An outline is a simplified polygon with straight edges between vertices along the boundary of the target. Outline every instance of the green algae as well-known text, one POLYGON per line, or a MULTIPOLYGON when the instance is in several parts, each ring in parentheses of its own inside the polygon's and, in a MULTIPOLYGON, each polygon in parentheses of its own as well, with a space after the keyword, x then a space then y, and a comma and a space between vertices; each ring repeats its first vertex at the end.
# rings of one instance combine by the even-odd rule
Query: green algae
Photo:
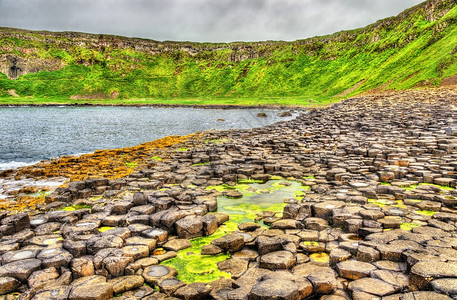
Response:
POLYGON ((65 207, 60 210, 69 211, 73 211, 81 209, 92 208, 91 206, 83 204, 76 204, 74 205, 65 207))
POLYGON ((300 197, 305 195, 305 191, 304 190, 301 190, 294 192, 294 194, 296 197, 300 197))
POLYGON ((44 197, 49 195, 53 192, 49 191, 45 191, 41 190, 35 193, 28 194, 29 196, 37 198, 38 197, 44 197))
POLYGON ((97 230, 102 233, 109 230, 115 228, 113 227, 108 226, 105 226, 101 227, 97 230))
POLYGON ((129 168, 135 168, 137 165, 137 163, 133 162, 129 162, 125 164, 127 165, 126 166, 129 168))
POLYGON ((394 205, 393 206, 393 207, 400 208, 406 208, 406 204, 405 206, 402 200, 396 200, 395 202, 398 204, 394 205))
POLYGON ((178 252, 177 257, 162 263, 162 265, 170 266, 178 270, 178 276, 176 278, 187 283, 198 282, 210 282, 218 279, 222 277, 225 278, 231 278, 230 274, 219 270, 216 264, 231 257, 229 254, 224 253, 212 256, 208 255, 202 255, 194 253, 188 249, 178 252))
POLYGON ((249 179, 240 179, 242 180, 238 180, 238 184, 246 184, 259 183, 263 183, 265 182, 261 180, 249 179))
POLYGON ((449 186, 445 186, 439 185, 428 183, 420 183, 419 186, 422 186, 427 185, 437 187, 443 190, 447 190, 451 191, 456 189, 454 188, 449 186))
MULTIPOLYGON (((239 224, 247 222, 254 222, 265 211, 275 212, 277 216, 281 215, 283 208, 287 205, 283 200, 289 198, 294 198, 296 192, 306 189, 299 182, 287 181, 287 185, 285 181, 271 180, 265 183, 250 181, 249 185, 246 181, 239 182, 234 186, 225 185, 207 187, 208 190, 215 190, 221 192, 225 190, 237 190, 243 194, 243 197, 239 199, 232 199, 222 195, 218 197, 218 208, 217 212, 229 214, 230 218, 226 223, 219 227, 213 235, 196 238, 191 240, 192 247, 177 252, 177 257, 163 262, 161 264, 173 267, 178 270, 178 274, 177 279, 181 280, 187 283, 196 282, 209 282, 217 279, 221 277, 230 278, 230 274, 225 272, 220 271, 216 264, 231 257, 229 253, 222 253, 218 255, 201 255, 201 250, 203 246, 208 245, 214 240, 237 230, 239 224)), ((263 222, 259 222, 262 227, 267 227, 263 222)))
POLYGON ((448 186, 444 186, 435 184, 427 183, 418 183, 420 184, 416 184, 407 186, 401 186, 401 188, 403 188, 408 191, 414 190, 415 189, 419 186, 432 186, 437 187, 444 191, 448 191, 455 190, 455 188, 448 186))
POLYGON ((308 180, 315 180, 315 177, 313 176, 304 176, 303 179, 308 180))
MULTIPOLYGON (((279 203, 266 207, 259 205, 242 203, 237 205, 227 205, 223 207, 222 212, 229 214, 231 218, 238 224, 255 220, 259 216, 261 216, 263 211, 270 211, 275 212, 278 217, 280 216, 283 209, 287 204, 285 203, 279 203)), ((261 223, 261 226, 265 227, 263 223, 261 223)))
POLYGON ((204 162, 200 163, 192 164, 192 166, 203 166, 208 165, 211 163, 209 162, 204 162))
POLYGON ((403 223, 400 225, 400 229, 407 230, 411 231, 413 228, 420 227, 420 225, 413 223, 403 223))
MULTIPOLYGON (((135 168, 138 164, 136 162, 128 161, 124 158, 121 158, 122 160, 125 164, 127 168, 135 168)), ((124 154, 123 156, 125 156, 124 154)))
POLYGON ((259 215, 264 211, 272 211, 279 214, 287 204, 284 203, 284 199, 295 198, 297 190, 303 192, 306 188, 298 182, 286 182, 291 185, 283 185, 284 181, 275 180, 271 180, 265 183, 255 183, 248 185, 238 185, 234 187, 243 194, 243 198, 237 199, 230 199, 224 196, 218 196, 218 212, 229 214, 231 219, 238 218, 240 223, 253 221, 259 215), (255 189, 255 193, 251 191, 255 189))
POLYGON ((222 184, 224 185, 212 186, 208 186, 207 185, 206 190, 211 191, 211 190, 215 190, 219 192, 223 192, 224 190, 235 189, 235 188, 226 184, 222 184))
POLYGON ((245 190, 250 187, 248 184, 239 184, 235 185, 221 184, 222 185, 213 186, 209 186, 205 189, 208 190, 215 190, 219 192, 222 192, 226 190, 234 190, 236 189, 245 190))
POLYGON ((437 212, 429 210, 417 210, 419 211, 415 211, 415 213, 424 215, 428 216, 432 216, 437 213, 437 212))
POLYGON ((400 186, 400 188, 402 188, 406 190, 406 191, 410 191, 415 189, 418 185, 411 185, 409 186, 400 186))
POLYGON ((182 147, 184 148, 179 148, 178 151, 181 152, 185 152, 189 151, 189 149, 187 148, 182 147))
POLYGON ((154 156, 150 158, 153 160, 159 161, 163 160, 163 159, 157 156, 154 156))
POLYGON ((247 195, 251 195, 253 192, 250 185, 248 184, 238 184, 234 186, 234 188, 247 195), (249 188, 250 190, 250 191, 248 190, 249 188))
POLYGON ((381 208, 387 205, 391 205, 396 202, 390 200, 382 199, 368 199, 368 203, 376 205, 380 207, 381 208))
POLYGON ((269 193, 269 191, 267 190, 260 190, 254 187, 253 184, 255 183, 262 184, 263 182, 264 181, 244 180, 239 180, 237 184, 232 186, 233 185, 224 184, 216 186, 209 186, 205 189, 208 190, 215 190, 219 192, 222 192, 228 190, 238 190, 243 193, 243 196, 250 196, 254 193, 269 193))
POLYGON ((319 246, 319 243, 314 241, 305 241, 302 243, 306 246, 319 246))
POLYGON ((209 236, 196 238, 191 240, 192 247, 177 252, 177 257, 163 262, 162 265, 170 266, 176 269, 178 272, 177 278, 187 283, 196 282, 209 282, 217 279, 221 277, 230 278, 230 274, 225 272, 220 271, 217 267, 217 263, 230 258, 230 254, 226 253, 222 253, 217 255, 201 255, 201 251, 202 247, 211 243, 211 241, 237 230, 238 223, 230 220, 223 225, 219 227, 213 235, 209 236))

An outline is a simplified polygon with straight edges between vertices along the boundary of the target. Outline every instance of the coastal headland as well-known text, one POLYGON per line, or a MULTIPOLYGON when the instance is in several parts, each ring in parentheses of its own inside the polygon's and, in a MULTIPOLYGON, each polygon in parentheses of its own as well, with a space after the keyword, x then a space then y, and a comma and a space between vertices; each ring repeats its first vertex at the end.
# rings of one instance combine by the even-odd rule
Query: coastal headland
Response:
POLYGON ((70 104, 77 103, 137 105, 165 104, 182 105, 267 105, 302 106, 308 104, 323 105, 347 98, 352 98, 363 93, 424 87, 448 86, 456 83, 457 63, 457 9, 455 0, 429 0, 408 9, 396 16, 380 20, 363 28, 338 32, 330 35, 294 41, 273 41, 214 43, 160 41, 109 35, 67 32, 34 31, 12 28, 0 28, 0 104, 70 104))

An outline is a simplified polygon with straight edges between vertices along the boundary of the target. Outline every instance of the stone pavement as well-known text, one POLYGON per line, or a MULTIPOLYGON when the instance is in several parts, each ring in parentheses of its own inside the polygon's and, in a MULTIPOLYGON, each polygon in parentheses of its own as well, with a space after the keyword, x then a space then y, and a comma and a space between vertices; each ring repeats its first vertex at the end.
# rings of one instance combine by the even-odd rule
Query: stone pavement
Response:
MULTIPOLYGON (((1 234, 0 299, 12 299, 20 292, 20 299, 108 299, 116 295, 121 299, 421 299, 457 299, 457 112, 457 95, 450 92, 410 91, 347 100, 330 108, 305 113, 293 120, 255 129, 205 132, 203 140, 188 141, 185 149, 167 148, 167 160, 151 159, 146 166, 125 178, 113 180, 99 179, 71 182, 68 188, 60 188, 48 197, 51 202, 45 210, 36 214, 1 215, 1 234), (189 239, 212 234, 229 216, 220 213, 208 214, 217 210, 217 198, 221 193, 206 187, 224 184, 234 185, 240 179, 268 180, 273 176, 296 180, 310 187, 302 199, 294 202, 287 198, 282 217, 266 213, 258 218, 271 226, 268 230, 251 223, 239 225, 240 230, 213 241, 207 250, 209 254, 229 251, 233 257, 219 264, 219 268, 231 273, 231 279, 224 278, 208 283, 185 283, 177 279, 177 270, 158 263, 176 256, 176 251, 190 247, 189 239), (90 205, 74 210, 58 209, 75 203, 90 205)), ((242 196, 232 192, 234 198, 242 196)))

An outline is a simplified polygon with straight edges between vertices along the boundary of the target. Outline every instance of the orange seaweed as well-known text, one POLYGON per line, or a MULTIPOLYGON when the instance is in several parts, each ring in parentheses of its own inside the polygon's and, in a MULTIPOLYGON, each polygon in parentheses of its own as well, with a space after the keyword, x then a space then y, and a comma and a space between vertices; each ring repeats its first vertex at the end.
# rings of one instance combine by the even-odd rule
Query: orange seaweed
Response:
POLYGON ((53 160, 40 163, 36 165, 20 168, 15 177, 19 179, 24 177, 28 178, 32 177, 37 179, 46 178, 63 177, 68 178, 72 181, 85 180, 89 178, 105 177, 103 178, 113 179, 125 177, 134 172, 135 168, 131 168, 132 164, 136 164, 140 166, 149 161, 152 156, 157 154, 158 150, 168 148, 175 145, 184 143, 192 137, 196 137, 196 134, 185 136, 170 136, 159 139, 136 146, 125 148, 116 149, 98 150, 93 153, 79 156, 64 156, 53 160))
MULTIPOLYGON (((41 162, 35 165, 19 168, 14 175, 14 179, 18 180, 25 178, 41 179, 62 177, 67 178, 71 181, 76 181, 103 177, 109 179, 114 179, 126 177, 139 168, 151 162, 158 162, 150 158, 159 156, 165 158, 169 157, 167 149, 174 146, 179 147, 188 146, 185 143, 191 139, 196 140, 201 139, 201 134, 193 134, 185 136, 169 136, 135 146, 131 147, 116 149, 98 150, 93 153, 76 156, 65 156, 48 161, 41 162), (134 164, 136 168, 132 167, 134 164)), ((42 204, 46 204, 46 198, 43 194, 39 196, 19 195, 13 200, 0 200, 0 210, 5 210, 11 212, 19 212, 25 209, 34 210, 42 204)))

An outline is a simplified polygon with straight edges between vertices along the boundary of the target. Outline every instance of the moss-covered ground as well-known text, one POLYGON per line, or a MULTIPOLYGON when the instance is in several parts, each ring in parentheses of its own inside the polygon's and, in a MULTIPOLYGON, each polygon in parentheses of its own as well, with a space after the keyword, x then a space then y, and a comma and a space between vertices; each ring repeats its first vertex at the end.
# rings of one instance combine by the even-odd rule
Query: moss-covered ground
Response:
MULTIPOLYGON (((0 29, 0 54, 12 55, 28 61, 57 61, 60 67, 21 76, 13 81, 0 72, 0 104, 79 103, 136 105, 153 104, 202 105, 208 104, 257 105, 324 105, 339 99, 370 91, 389 89, 397 90, 425 86, 437 86, 446 78, 453 76, 457 73, 457 8, 454 1, 441 1, 432 8, 425 2, 395 17, 379 21, 364 28, 340 32, 333 35, 289 42, 272 42, 217 44, 197 43, 149 42, 158 51, 152 51, 118 46, 127 38, 91 35, 93 42, 83 45, 74 42, 78 34, 69 37, 64 35, 23 31, 12 29, 0 29), (195 51, 192 55, 185 48, 195 51)), ((133 40, 132 44, 148 42, 133 40)))

